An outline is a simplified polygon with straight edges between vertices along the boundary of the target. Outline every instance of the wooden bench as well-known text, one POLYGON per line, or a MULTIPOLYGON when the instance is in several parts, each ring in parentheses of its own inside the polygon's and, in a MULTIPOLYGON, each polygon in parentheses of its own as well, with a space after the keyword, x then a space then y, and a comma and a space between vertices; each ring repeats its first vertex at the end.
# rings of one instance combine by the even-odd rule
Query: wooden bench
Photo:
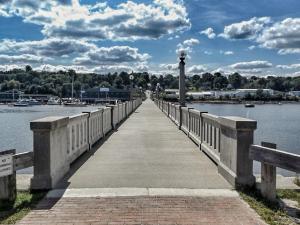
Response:
POLYGON ((262 146, 256 145, 250 145, 249 158, 255 160, 261 162, 261 195, 271 201, 276 201, 276 167, 277 167, 298 173, 300 172, 300 155, 290 153, 276 149, 276 144, 264 142, 262 142, 262 146))

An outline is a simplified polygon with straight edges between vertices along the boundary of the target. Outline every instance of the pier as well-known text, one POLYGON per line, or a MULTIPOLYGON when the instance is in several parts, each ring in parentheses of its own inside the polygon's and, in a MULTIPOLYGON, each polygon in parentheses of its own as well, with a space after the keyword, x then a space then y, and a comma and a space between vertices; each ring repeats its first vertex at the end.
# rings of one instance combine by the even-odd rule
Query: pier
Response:
MULTIPOLYGON (((221 117, 157 99, 152 100, 148 99, 143 102, 139 99, 109 106, 69 117, 48 117, 31 122, 34 144, 33 156, 27 153, 17 157, 20 165, 34 166, 34 175, 31 182, 31 190, 49 190, 48 194, 35 209, 19 222, 19 224, 168 224, 232 224, 237 221, 241 224, 265 224, 259 217, 240 197, 235 189, 241 186, 251 186, 255 184, 252 168, 252 159, 261 159, 266 156, 271 167, 264 172, 265 182, 262 183, 267 197, 274 198, 276 179, 273 168, 282 167, 298 172, 298 167, 288 165, 299 162, 299 156, 286 153, 280 156, 289 158, 288 164, 278 164, 278 155, 271 149, 262 148, 265 152, 256 153, 260 146, 253 146, 253 133, 257 126, 256 121, 238 117, 221 117), (270 154, 274 156, 274 162, 270 154)), ((273 147, 267 144, 264 146, 273 147)))

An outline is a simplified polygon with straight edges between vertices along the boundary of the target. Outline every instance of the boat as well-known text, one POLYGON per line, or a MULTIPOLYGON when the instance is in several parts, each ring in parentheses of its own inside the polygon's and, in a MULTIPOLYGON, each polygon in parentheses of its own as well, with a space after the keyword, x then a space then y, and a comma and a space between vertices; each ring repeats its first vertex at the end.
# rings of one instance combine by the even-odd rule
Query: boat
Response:
MULTIPOLYGON (((63 102, 64 107, 65 106, 74 107, 83 107, 87 106, 85 102, 80 101, 79 99, 75 99, 73 96, 74 96, 74 77, 72 77, 72 93, 72 97, 63 102)), ((81 96, 82 99, 82 94, 81 96)), ((80 92, 82 93, 82 91, 80 92)))
POLYGON ((47 103, 47 105, 60 105, 61 104, 59 99, 51 98, 50 98, 47 103))
POLYGON ((250 103, 246 103, 244 106, 247 108, 251 108, 255 107, 255 105, 250 103))
POLYGON ((23 99, 19 99, 16 103, 13 104, 13 106, 18 107, 28 107, 29 105, 29 103, 23 99))
POLYGON ((76 99, 71 99, 71 100, 63 102, 64 107, 65 106, 74 107, 83 107, 87 106, 85 102, 81 102, 80 100, 76 99))
POLYGON ((35 99, 30 98, 30 99, 24 101, 28 102, 29 105, 41 105, 42 103, 35 99))

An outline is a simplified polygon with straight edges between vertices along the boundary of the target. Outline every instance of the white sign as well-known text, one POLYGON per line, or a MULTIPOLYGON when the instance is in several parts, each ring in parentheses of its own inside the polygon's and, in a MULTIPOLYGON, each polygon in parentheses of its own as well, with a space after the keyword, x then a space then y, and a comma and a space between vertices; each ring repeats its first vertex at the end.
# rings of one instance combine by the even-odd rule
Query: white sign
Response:
POLYGON ((100 92, 109 92, 109 88, 100 88, 100 92))
POLYGON ((0 177, 9 176, 7 175, 12 175, 13 173, 13 155, 11 154, 7 154, 5 155, 0 155, 0 177))

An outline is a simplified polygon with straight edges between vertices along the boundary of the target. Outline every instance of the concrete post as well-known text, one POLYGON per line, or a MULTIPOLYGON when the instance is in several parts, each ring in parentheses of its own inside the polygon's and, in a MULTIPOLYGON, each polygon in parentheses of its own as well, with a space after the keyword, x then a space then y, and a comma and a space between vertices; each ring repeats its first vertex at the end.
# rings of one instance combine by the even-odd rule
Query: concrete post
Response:
MULTIPOLYGON (((271 201, 276 201, 276 166, 275 166, 262 162, 261 165, 261 192, 262 196, 266 198, 271 201)), ((276 144, 263 142, 260 144, 264 147, 266 147, 276 149, 276 144)))
POLYGON ((179 102, 182 107, 185 107, 185 61, 184 63, 185 58, 184 54, 181 54, 180 59, 179 68, 180 72, 179 79, 179 102))
POLYGON ((218 170, 228 182, 230 182, 234 187, 242 185, 250 186, 254 185, 255 181, 255 177, 253 175, 253 160, 249 159, 249 148, 253 141, 254 131, 257 127, 257 123, 256 121, 239 117, 220 117, 220 128, 221 132, 220 139, 220 162, 218 166, 218 170))
MULTIPOLYGON (((16 172, 14 168, 13 169, 13 173, 10 175, 2 177, 0 177, 0 204, 1 206, 1 202, 7 202, 12 203, 15 201, 16 197, 16 172)), ((9 154, 10 155, 14 155, 16 152, 15 148, 11 150, 8 150, 0 152, 0 155, 5 155, 9 154)))
POLYGON ((69 170, 70 166, 67 156, 67 148, 68 150, 67 141, 68 140, 67 133, 67 127, 69 119, 68 117, 49 117, 37 120, 30 123, 30 127, 33 132, 33 140, 34 162, 33 161, 34 169, 34 175, 31 181, 31 189, 36 190, 48 190, 53 188, 61 178, 65 176, 69 170))

